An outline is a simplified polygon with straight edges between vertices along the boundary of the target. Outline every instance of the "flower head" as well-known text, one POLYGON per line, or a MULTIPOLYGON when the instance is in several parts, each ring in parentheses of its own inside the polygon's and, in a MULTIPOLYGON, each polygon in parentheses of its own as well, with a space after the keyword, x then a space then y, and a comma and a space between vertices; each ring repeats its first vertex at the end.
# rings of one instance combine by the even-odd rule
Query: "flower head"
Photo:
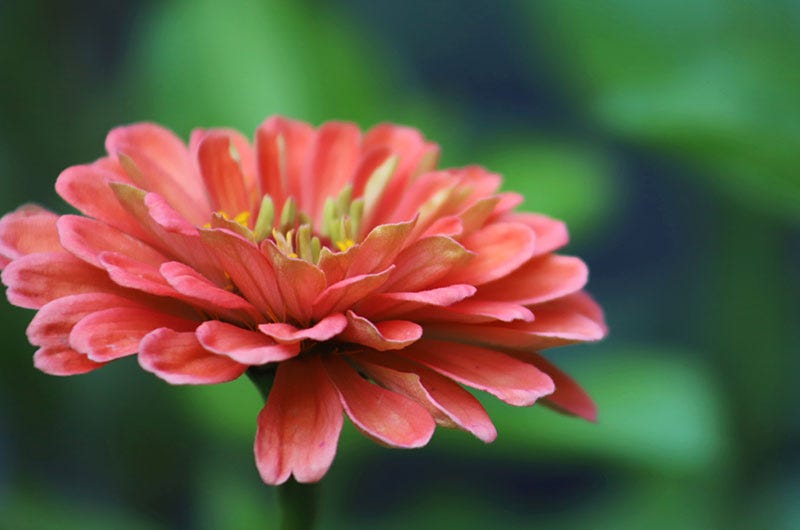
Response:
POLYGON ((254 377, 274 373, 274 384, 257 421, 256 464, 265 483, 280 484, 292 475, 300 482, 318 481, 332 464, 345 413, 363 434, 384 445, 409 448, 426 445, 436 424, 465 430, 488 443, 497 433, 481 404, 462 385, 486 391, 513 405, 528 406, 540 399, 560 410, 594 420, 595 405, 576 383, 538 353, 543 348, 603 338, 606 330, 600 308, 583 292, 588 270, 580 259, 552 253, 568 241, 564 224, 542 215, 514 212, 522 197, 497 191, 502 179, 479 167, 437 170, 438 147, 410 128, 382 124, 364 133, 352 124, 331 122, 317 127, 275 116, 258 127, 253 145, 235 130, 194 130, 187 146, 170 131, 150 123, 115 128, 106 139, 107 156, 91 164, 70 167, 58 177, 56 192, 83 215, 57 215, 36 206, 24 206, 0 219, 0 262, 9 300, 16 305, 38 310, 27 331, 38 369, 57 376, 88 372, 118 358, 137 354, 140 366, 173 384, 216 384, 236 379, 249 370, 254 377))

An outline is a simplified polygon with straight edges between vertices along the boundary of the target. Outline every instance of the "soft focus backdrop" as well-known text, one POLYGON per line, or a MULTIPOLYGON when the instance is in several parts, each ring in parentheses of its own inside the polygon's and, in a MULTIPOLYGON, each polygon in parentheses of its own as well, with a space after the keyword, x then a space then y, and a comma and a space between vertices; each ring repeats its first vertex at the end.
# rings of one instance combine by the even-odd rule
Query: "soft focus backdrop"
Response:
MULTIPOLYGON (((550 357, 581 380, 600 404, 600 421, 595 426, 539 408, 518 409, 485 399, 500 434, 489 447, 461 432, 439 431, 426 449, 409 452, 379 448, 347 426, 336 462, 323 483, 323 529, 426 528, 800 529, 800 325, 800 3, 792 1, 570 1, 284 0, 72 1, 0 1, 0 209, 5 212, 29 200, 66 213, 52 186, 62 168, 100 157, 105 133, 116 124, 157 120, 186 138, 193 126, 235 126, 250 135, 263 118, 275 112, 310 121, 353 120, 366 128, 383 120, 414 125, 443 147, 443 165, 482 164, 506 176, 506 187, 526 194, 526 208, 560 217, 571 227, 572 241, 566 252, 583 256, 593 272, 588 288, 606 309, 612 335, 599 345, 552 350, 550 357)), ((0 529, 218 529, 275 528, 276 508, 272 492, 259 481, 251 451, 260 398, 247 379, 216 387, 170 387, 127 359, 87 375, 61 379, 35 372, 24 330, 33 313, 2 303, 0 316, 0 529)))

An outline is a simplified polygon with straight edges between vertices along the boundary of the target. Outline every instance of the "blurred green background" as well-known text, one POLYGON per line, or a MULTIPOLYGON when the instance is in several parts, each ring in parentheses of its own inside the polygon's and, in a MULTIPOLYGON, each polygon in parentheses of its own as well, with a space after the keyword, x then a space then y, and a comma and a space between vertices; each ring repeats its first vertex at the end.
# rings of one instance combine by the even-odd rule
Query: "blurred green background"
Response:
MULTIPOLYGON (((3 0, 0 11, 0 210, 32 201, 66 212, 52 185, 62 168, 101 156, 104 134, 115 125, 141 120, 157 120, 186 137, 193 126, 229 125, 251 133, 264 117, 277 112, 316 123, 331 119, 353 120, 366 127, 385 120, 414 125, 443 147, 443 165, 482 164, 505 175, 507 188, 525 193, 526 207, 567 220, 573 237, 567 252, 582 256, 593 270, 589 288, 606 310, 612 334, 602 344, 553 350, 549 357, 578 377, 601 406, 596 426, 539 408, 518 409, 485 399, 500 435, 489 447, 462 433, 440 430, 424 450, 405 452, 378 447, 346 427, 335 464, 323 483, 322 528, 695 529, 800 529, 800 332, 800 266, 800 3, 793 1, 479 1, 278 0, 265 2, 193 0, 131 2, 90 0, 3 0)), ((83 377, 53 378, 34 371, 24 330, 33 313, 4 304, 0 337, 5 345, 0 367, 0 529, 163 529, 276 528, 274 493, 260 483, 251 455, 260 398, 246 379, 212 388, 169 387, 127 359, 83 377)))

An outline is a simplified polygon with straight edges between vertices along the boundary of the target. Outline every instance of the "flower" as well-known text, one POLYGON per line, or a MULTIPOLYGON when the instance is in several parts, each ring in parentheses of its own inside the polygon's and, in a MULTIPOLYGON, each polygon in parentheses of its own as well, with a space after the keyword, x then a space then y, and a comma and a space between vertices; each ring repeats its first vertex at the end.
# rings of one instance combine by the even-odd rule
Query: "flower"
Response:
POLYGON ((329 122, 316 129, 302 122, 272 116, 257 129, 253 146, 237 131, 225 129, 195 130, 187 146, 169 130, 147 122, 113 129, 106 139, 107 157, 66 169, 56 181, 56 192, 83 215, 59 215, 29 204, 0 219, 0 264, 10 303, 38 310, 27 330, 37 368, 52 375, 71 375, 92 371, 117 358, 137 354, 140 366, 172 384, 214 384, 235 380, 247 371, 255 380, 274 373, 274 383, 257 421, 254 456, 263 481, 278 485, 293 475, 300 482, 316 482, 326 473, 335 455, 344 414, 367 436, 386 446, 409 448, 426 445, 436 424, 462 429, 489 443, 497 433, 482 405, 463 385, 488 392, 513 405, 528 406, 540 399, 559 410, 593 420, 597 410, 583 389, 537 352, 547 347, 600 339, 607 333, 601 310, 583 290, 588 270, 580 259, 552 253, 568 241, 564 224, 540 214, 514 212, 522 197, 497 191, 502 179, 480 167, 437 170, 438 147, 414 129, 384 124, 363 133, 351 123, 329 122))

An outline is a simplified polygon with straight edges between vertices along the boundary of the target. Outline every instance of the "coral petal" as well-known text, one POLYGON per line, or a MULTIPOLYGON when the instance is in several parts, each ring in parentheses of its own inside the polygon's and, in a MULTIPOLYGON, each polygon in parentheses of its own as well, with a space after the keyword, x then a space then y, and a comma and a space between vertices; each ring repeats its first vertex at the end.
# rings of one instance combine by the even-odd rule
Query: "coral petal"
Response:
POLYGON ((465 284, 458 284, 424 291, 383 293, 371 296, 357 305, 358 312, 371 319, 384 319, 395 318, 409 313, 417 309, 428 306, 440 307, 446 307, 474 295, 477 289, 473 286, 465 284))
POLYGON ((508 215, 509 220, 527 225, 536 232, 536 248, 533 256, 540 256, 554 251, 564 246, 568 243, 569 237, 566 225, 561 221, 556 220, 544 215, 525 212, 527 213, 516 213, 508 215))
POLYGON ((332 464, 343 422, 342 406, 336 390, 329 379, 319 357, 311 357, 290 360, 280 364, 266 404, 258 416, 258 425, 254 447, 257 466, 263 481, 272 485, 282 484, 293 474, 298 482, 306 483, 320 480, 332 464))
POLYGON ((579 291, 586 284, 588 277, 588 269, 583 261, 576 257, 553 255, 552 254, 533 259, 509 275, 482 286, 476 298, 490 300, 513 302, 524 305, 537 304, 549 301, 579 291))
POLYGON ((120 288, 110 281, 105 272, 93 267, 65 252, 43 252, 24 256, 11 262, 2 272, 2 281, 8 287, 7 296, 12 304, 22 307, 36 309, 51 301, 68 295, 91 292, 118 292, 120 288))
POLYGON ((101 367, 105 364, 92 361, 85 355, 63 346, 52 346, 40 348, 36 351, 33 358, 35 367, 45 373, 57 376, 66 376, 82 374, 89 372, 101 367))
POLYGON ((220 355, 226 356, 240 363, 251 365, 258 365, 286 360, 295 356, 300 352, 299 344, 278 344, 271 338, 261 333, 252 331, 219 321, 206 321, 197 328, 196 332, 198 340, 208 350, 220 355))
POLYGON ((365 274, 345 279, 326 288, 313 303, 313 316, 316 320, 327 314, 342 312, 375 291, 385 283, 394 267, 391 267, 380 273, 376 274, 365 274))
POLYGON ((502 277, 523 265, 534 253, 536 239, 534 231, 520 223, 493 223, 477 231, 462 241, 465 247, 477 254, 476 258, 470 262, 462 269, 447 277, 450 283, 467 283, 475 285, 483 284, 502 277))
POLYGON ((426 409, 414 401, 405 396, 380 387, 365 380, 342 358, 332 354, 324 359, 325 367, 341 398, 342 405, 355 426, 365 434, 380 443, 393 447, 414 448, 426 445, 432 436, 435 426, 434 420, 426 409))
POLYGON ((402 349, 416 341, 422 336, 422 327, 412 321, 396 320, 390 320, 373 323, 349 310, 347 316, 348 326, 340 336, 341 340, 347 341, 359 344, 381 351, 402 349))
POLYGON ((120 307, 143 307, 140 303, 122 296, 106 293, 85 293, 66 296, 52 301, 43 306, 36 314, 29 325, 26 332, 29 342, 35 346, 58 346, 69 347, 69 334, 76 323, 89 314, 105 309, 120 307))
POLYGON ((299 201, 300 207, 311 213, 313 219, 321 219, 325 200, 336 195, 354 174, 359 160, 361 139, 361 133, 358 127, 352 123, 336 122, 327 122, 319 128, 312 144, 304 169, 299 194, 295 195, 299 201))
POLYGON ((269 323, 258 326, 259 331, 282 344, 293 344, 308 339, 320 342, 328 340, 336 336, 344 330, 348 323, 347 318, 342 314, 338 313, 329 315, 318 322, 312 327, 303 329, 299 329, 290 324, 282 323, 269 323))
POLYGON ((326 287, 326 279, 324 273, 316 266, 304 260, 288 258, 270 241, 266 240, 263 248, 276 276, 282 280, 278 285, 281 295, 281 299, 286 308, 289 315, 302 323, 306 323, 310 321, 312 314, 312 304, 326 287))
POLYGON ((471 433, 488 444, 496 438, 497 432, 486 411, 477 399, 452 380, 416 363, 385 353, 363 352, 355 357, 356 362, 377 382, 392 391, 404 394, 427 408, 439 424, 449 427, 456 427, 471 433))
POLYGON ((560 411, 580 417, 592 422, 597 421, 597 407, 593 400, 577 382, 541 355, 534 353, 517 355, 519 359, 530 363, 549 375, 553 380, 556 386, 555 392, 543 399, 545 403, 560 411))
POLYGON ((427 339, 396 353, 425 365, 442 374, 466 385, 489 392, 507 403, 518 406, 530 406, 539 398, 551 394, 556 389, 550 377, 533 366, 500 352, 474 346, 427 339))
POLYGON ((13 212, 4 215, 0 221, 0 256, 10 260, 16 259, 25 255, 40 252, 52 252, 62 250, 56 227, 57 215, 35 205, 23 205, 13 212))
MULTIPOLYGON (((475 256, 452 238, 442 236, 435 236, 419 240, 411 245, 398 255, 395 261, 396 268, 384 286, 384 291, 413 291, 422 290, 435 284, 445 276, 452 276, 454 270, 462 268, 475 256)), ((468 282, 452 281, 447 283, 470 283, 468 282)))
POLYGON ((220 131, 209 131, 200 142, 197 155, 200 171, 207 190, 212 209, 216 211, 223 211, 231 216, 235 216, 250 209, 247 191, 241 166, 231 155, 231 140, 230 135, 220 131))
POLYGON ((100 254, 107 251, 121 254, 134 258, 138 261, 157 266, 168 259, 159 252, 148 245, 105 223, 84 217, 71 215, 64 215, 59 218, 57 224, 58 232, 61 242, 66 249, 74 255, 95 266, 102 267, 99 257, 100 254))
POLYGON ((166 328, 159 328, 149 333, 141 340, 138 361, 141 366, 169 383, 179 385, 189 384, 193 385, 222 383, 234 380, 243 374, 247 367, 228 358, 206 351, 198 341, 193 332, 179 332, 166 328))
POLYGON ((99 362, 105 362, 136 353, 139 349, 139 344, 142 338, 156 328, 166 327, 179 331, 193 330, 198 323, 178 317, 143 308, 118 307, 94 312, 81 319, 73 328, 69 337, 70 346, 76 351, 84 353, 92 360, 99 362))

